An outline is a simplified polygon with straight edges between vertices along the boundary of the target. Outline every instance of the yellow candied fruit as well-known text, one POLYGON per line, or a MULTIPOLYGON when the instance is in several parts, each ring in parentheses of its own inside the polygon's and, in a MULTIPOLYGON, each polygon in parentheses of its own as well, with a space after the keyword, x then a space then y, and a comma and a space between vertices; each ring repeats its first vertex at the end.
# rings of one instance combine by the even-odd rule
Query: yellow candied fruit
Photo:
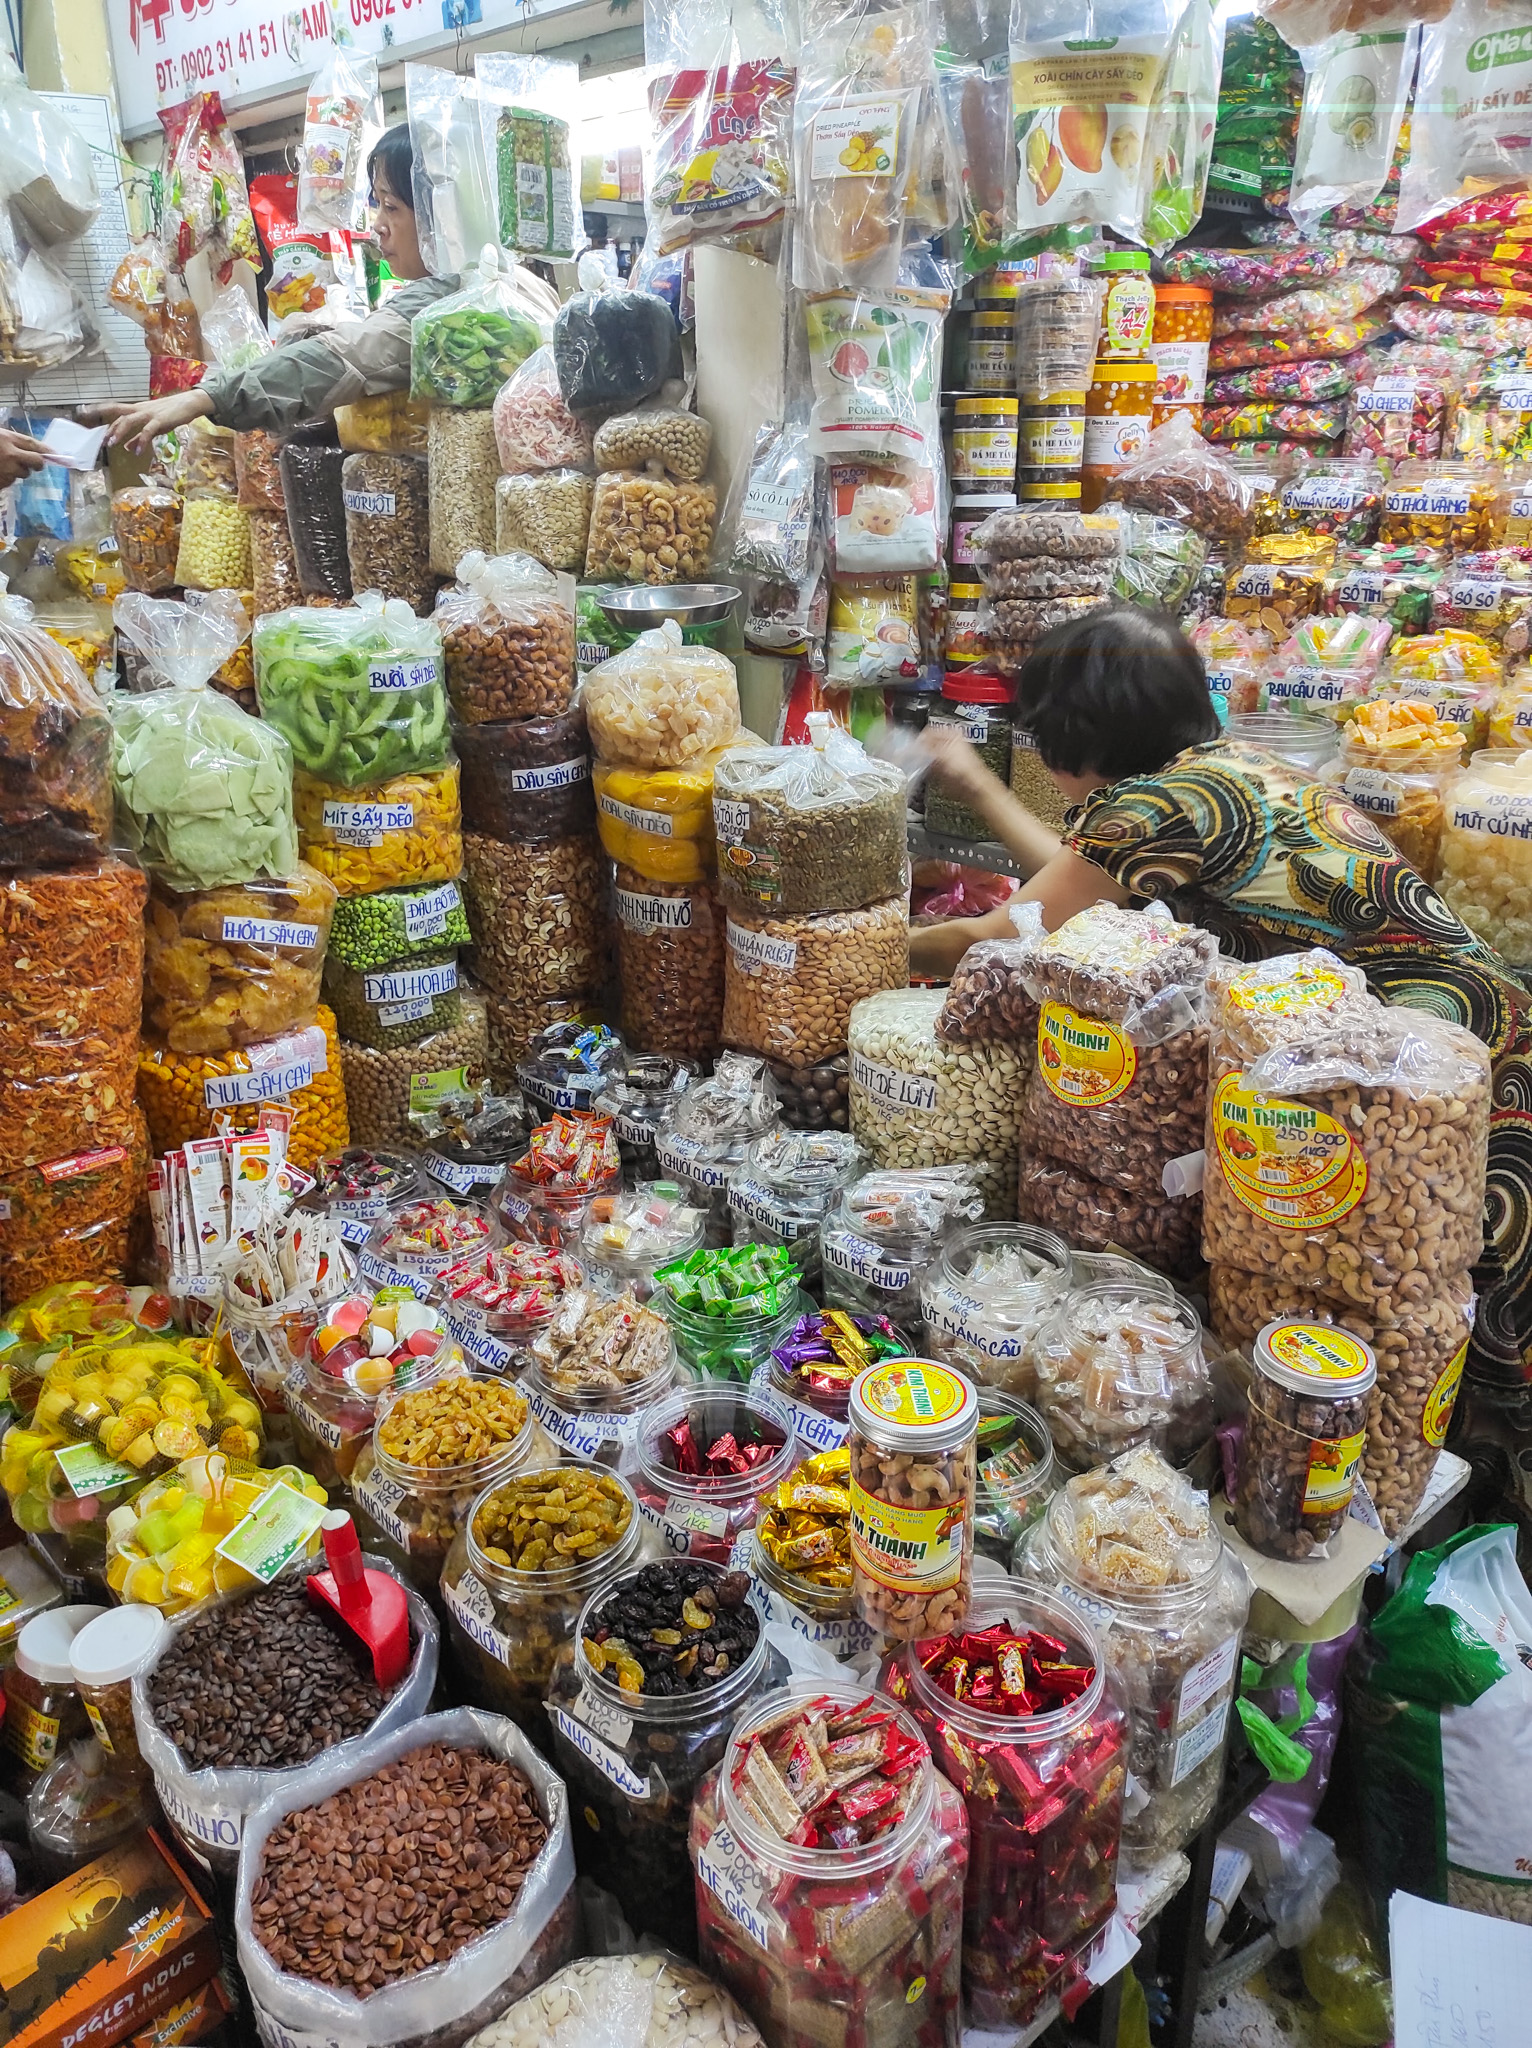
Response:
MULTIPOLYGON (((191 1138, 210 1136, 216 1112, 206 1100, 206 1083, 213 1078, 253 1071, 251 1059, 244 1049, 213 1055, 180 1054, 145 1042, 139 1057, 139 1100, 147 1118, 156 1154, 179 1148, 191 1138)), ((346 1148, 350 1141, 338 1032, 333 1012, 321 1003, 315 1019, 325 1038, 327 1064, 307 1085, 280 1099, 296 1113, 289 1139, 288 1158, 305 1171, 311 1171, 324 1154, 346 1148)), ((255 1130, 261 1104, 241 1104, 225 1112, 238 1133, 255 1130)))
POLYGON ((294 776, 293 800, 301 857, 332 882, 343 896, 367 895, 386 888, 429 884, 455 879, 463 869, 459 768, 453 759, 442 769, 404 774, 366 791, 349 790, 297 769, 294 776))

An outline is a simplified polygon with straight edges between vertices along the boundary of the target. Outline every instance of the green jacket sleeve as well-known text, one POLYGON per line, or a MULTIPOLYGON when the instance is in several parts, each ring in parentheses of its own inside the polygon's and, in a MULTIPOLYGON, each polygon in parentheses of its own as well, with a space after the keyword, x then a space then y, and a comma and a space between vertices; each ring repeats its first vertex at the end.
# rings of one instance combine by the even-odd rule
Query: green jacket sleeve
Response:
POLYGON ((238 431, 263 430, 282 437, 304 422, 327 417, 338 406, 408 388, 410 372, 410 323, 416 312, 459 288, 457 277, 430 278, 409 282, 365 320, 339 323, 336 327, 284 342, 246 369, 210 371, 200 387, 212 402, 214 423, 238 431))

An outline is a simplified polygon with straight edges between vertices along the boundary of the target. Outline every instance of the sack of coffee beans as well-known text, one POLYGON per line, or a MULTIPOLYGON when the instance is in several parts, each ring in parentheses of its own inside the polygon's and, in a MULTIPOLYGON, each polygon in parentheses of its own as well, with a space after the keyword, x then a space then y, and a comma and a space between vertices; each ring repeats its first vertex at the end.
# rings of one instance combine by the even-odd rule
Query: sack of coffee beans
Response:
MULTIPOLYGON (((186 1850, 207 1869, 232 1876, 249 1815, 276 1787, 294 1783, 318 1757, 333 1749, 350 1757, 364 1736, 384 1734, 416 1720, 429 1705, 437 1674, 440 1628, 428 1604, 407 1586, 412 1656, 406 1675, 388 1696, 376 1686, 369 1656, 309 1600, 303 1570, 228 1604, 207 1607, 172 1624, 153 1663, 131 1680, 138 1743, 167 1817, 186 1850)), ((366 1566, 399 1577, 381 1557, 365 1555, 366 1566)))
POLYGON ((268 1798, 249 1818, 235 1904, 236 1949, 264 2041, 343 2042, 352 2048, 457 2048, 572 1959, 580 1929, 565 1785, 514 1723, 501 1715, 461 1708, 427 1717, 328 1756, 268 1798), (386 1834, 386 1853, 368 1845, 386 1834))

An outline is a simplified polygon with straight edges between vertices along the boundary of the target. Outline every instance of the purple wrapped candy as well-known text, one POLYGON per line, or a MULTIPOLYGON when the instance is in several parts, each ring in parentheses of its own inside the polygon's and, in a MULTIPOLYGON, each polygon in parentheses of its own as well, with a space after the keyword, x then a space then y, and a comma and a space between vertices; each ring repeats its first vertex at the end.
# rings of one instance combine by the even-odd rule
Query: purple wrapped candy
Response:
POLYGON ((1360 366, 1347 358, 1334 361, 1315 358, 1229 372, 1210 381, 1205 395, 1208 405, 1240 405, 1257 400, 1287 403, 1321 403, 1347 397, 1354 387, 1360 366))
POLYGON ((1310 244, 1270 248, 1192 247, 1179 250, 1165 258, 1161 267, 1167 281, 1182 285, 1209 286, 1223 295, 1240 299, 1260 298, 1301 285, 1317 283, 1337 274, 1348 260, 1343 250, 1310 244))

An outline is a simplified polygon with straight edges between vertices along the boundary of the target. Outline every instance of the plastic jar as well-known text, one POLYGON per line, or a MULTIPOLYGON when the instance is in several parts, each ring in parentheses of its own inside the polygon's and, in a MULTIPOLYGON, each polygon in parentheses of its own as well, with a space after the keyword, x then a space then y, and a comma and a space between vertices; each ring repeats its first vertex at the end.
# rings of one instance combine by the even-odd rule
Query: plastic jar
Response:
POLYGON ((1024 1224, 987 1223, 963 1226, 951 1234, 921 1281, 924 1355, 939 1359, 980 1383, 1035 1398, 1034 1344, 1073 1283, 1073 1257, 1064 1240, 1053 1232, 1024 1224))
POLYGON ((666 1344, 663 1360, 644 1379, 619 1388, 562 1384, 556 1371, 535 1355, 520 1384, 545 1434, 565 1458, 588 1459, 605 1468, 616 1470, 636 1436, 641 1415, 669 1394, 676 1381, 676 1359, 673 1341, 666 1344))
POLYGON ((1019 425, 1018 489, 1024 491, 1041 484, 1078 479, 1084 457, 1086 391, 1081 389, 1052 393, 1023 401, 1019 425))
POLYGON ((974 1536, 978 1399, 974 1384, 944 1365, 918 1359, 884 1362, 866 1368, 853 1383, 849 1408, 851 1547, 856 1599, 863 1619, 897 1641, 940 1635, 961 1626, 970 1594, 974 1536))
POLYGON ((588 743, 583 712, 574 709, 551 716, 457 728, 454 735, 461 761, 461 800, 465 827, 497 839, 528 844, 587 835, 595 824, 588 743))
POLYGON ((979 1432, 976 1448, 977 1482, 975 1513, 975 1550, 1009 1571, 1018 1546, 1045 1511, 1062 1478, 1046 1421, 1033 1405, 996 1387, 979 1387, 979 1432))
POLYGON ((76 1634, 69 1648, 74 1683, 94 1734, 116 1770, 136 1779, 149 1775, 141 1755, 132 1714, 131 1681, 134 1673, 145 1669, 155 1658, 170 1624, 157 1606, 134 1604, 102 1613, 76 1634))
POLYGON ((547 1026, 516 1066, 516 1082, 531 1112, 542 1118, 557 1112, 582 1114, 592 1109, 610 1074, 627 1060, 623 1041, 603 1026, 589 1026, 575 1019, 547 1026))
POLYGON ((970 493, 953 497, 948 556, 948 574, 957 581, 975 581, 980 566, 972 544, 972 535, 995 511, 1016 505, 1015 493, 991 495, 970 493), (966 580, 964 571, 973 572, 966 580))
POLYGON ((995 496, 1014 494, 1018 451, 1018 400, 1014 397, 963 397, 955 400, 949 480, 955 494, 995 496))
POLYGON ((519 1162, 511 1162, 495 1193, 497 1211, 508 1238, 537 1243, 555 1250, 574 1250, 596 1200, 614 1193, 621 1184, 621 1166, 599 1173, 589 1186, 564 1192, 537 1182, 517 1170, 519 1162))
POLYGON ((821 2043, 883 2040, 893 2013, 904 2041, 956 2041, 961 2025, 961 1944, 968 1827, 960 1797, 933 1765, 930 1751, 912 1719, 855 1681, 800 1680, 759 1700, 739 1720, 721 1764, 701 1785, 693 1805, 689 1846, 695 1871, 700 1960, 766 2028, 776 2048, 820 2048, 821 2043), (765 1825, 736 1789, 754 1740, 795 1711, 856 1730, 864 1715, 901 1742, 902 1817, 867 1845, 796 1847, 765 1825))
MULTIPOLYGON (((927 724, 958 729, 1002 783, 1009 781, 1013 730, 1011 684, 998 675, 971 671, 944 677, 940 702, 932 705, 927 724)), ((936 835, 968 841, 990 838, 992 830, 978 814, 954 797, 938 777, 932 777, 927 789, 925 815, 927 829, 936 835)))
POLYGON ((736 1540, 752 1528, 758 1505, 800 1460, 802 1450, 787 1405, 760 1387, 705 1384, 681 1387, 641 1413, 620 1468, 632 1485, 643 1516, 656 1528, 669 1551, 727 1566, 736 1540), (675 1447, 668 1436, 685 1423, 702 1462, 726 1434, 739 1446, 765 1442, 767 1452, 745 1472, 687 1474, 675 1467, 675 1447))
POLYGON ((721 1246, 732 1242, 728 1184, 742 1166, 750 1144, 778 1124, 775 1091, 762 1062, 734 1055, 725 1055, 714 1078, 698 1080, 674 1102, 655 1142, 662 1177, 679 1183, 707 1218, 706 1244, 721 1246))
POLYGON ((1252 1349, 1253 1372, 1233 1503, 1235 1525, 1244 1540, 1266 1555, 1295 1561, 1322 1553, 1346 1518, 1365 1448, 1368 1395, 1378 1379, 1375 1352, 1363 1339, 1340 1327, 1277 1319, 1260 1329, 1252 1349))
MULTIPOLYGON (((779 1666, 760 1629, 750 1652, 718 1682, 697 1691, 666 1696, 621 1689, 610 1671, 597 1672, 586 1649, 596 1617, 633 1584, 637 1571, 592 1592, 574 1625, 572 1645, 557 1660, 546 1707, 553 1727, 554 1763, 567 1782, 579 1869, 615 1896, 634 1932, 651 1932, 684 1953, 695 1949, 695 1896, 687 1843, 692 1805, 702 1776, 722 1758, 733 1723, 752 1700, 776 1680, 779 1666)), ((706 1575, 721 1584, 726 1574, 717 1566, 706 1575)))
POLYGON ((1207 1440, 1213 1428, 1213 1397, 1199 1319, 1188 1303, 1125 1283, 1108 1282, 1087 1287, 1061 1302, 1032 1345, 1038 1401, 1062 1467, 1081 1472, 1142 1443, 1151 1443, 1171 1464, 1184 1464, 1207 1440))
POLYGON ((1087 393, 1080 503, 1082 511, 1094 511, 1106 498, 1111 480, 1137 454, 1150 430, 1157 370, 1153 362, 1098 360, 1091 387, 1087 393))
POLYGON ((611 1299, 627 1293, 640 1303, 649 1302, 655 1291, 654 1273, 661 1265, 686 1257, 705 1242, 705 1214, 691 1205, 676 1182, 646 1181, 627 1191, 596 1201, 580 1232, 577 1259, 595 1293, 611 1299))
POLYGON ((1374 819, 1382 833, 1428 883, 1437 879, 1446 813, 1446 790, 1459 771, 1462 740, 1452 752, 1423 738, 1412 742, 1408 726, 1396 733, 1397 744, 1363 744, 1350 723, 1339 728, 1337 754, 1328 779, 1342 790, 1349 801, 1374 819))
MULTIPOLYGON (((1188 1842, 1212 1812, 1222 1778, 1225 1733, 1238 1683, 1240 1639, 1248 1611, 1250 1586, 1242 1567, 1226 1547, 1202 1496, 1160 1463, 1172 1521, 1141 1484, 1128 1496, 1113 1466, 1098 1477, 1152 1524, 1161 1522, 1165 1535, 1152 1563, 1164 1583, 1147 1585, 1111 1575, 1090 1538, 1091 1499, 1083 1479, 1055 1495, 1018 1558, 1018 1571, 1083 1613, 1096 1630, 1102 1651, 1131 1716, 1129 1767, 1146 1795, 1146 1805, 1123 1825, 1123 1845, 1126 1858, 1141 1869, 1188 1842)), ((1142 1556, 1136 1545, 1124 1571, 1142 1556)))
POLYGON ((1297 768, 1315 774, 1334 758, 1337 744, 1337 727, 1332 719, 1309 713, 1286 711, 1261 711, 1245 713, 1231 712, 1224 726, 1224 738, 1264 752, 1271 752, 1297 768))
POLYGON ((1207 378, 1214 314, 1212 290, 1204 286, 1165 284, 1156 286, 1151 339, 1143 352, 1156 366, 1152 427, 1158 427, 1177 410, 1189 410, 1193 425, 1200 428, 1207 378))
POLYGON ((590 1105, 599 1113, 612 1117, 626 1179, 633 1184, 661 1179, 656 1146, 657 1129, 668 1115, 675 1099, 695 1078, 696 1070, 692 1062, 664 1055, 644 1055, 609 1068, 599 1079, 599 1088, 590 1105))
POLYGON ((975 1594, 966 1626, 977 1632, 1001 1624, 1022 1635, 1035 1630, 1065 1643, 1067 1662, 1094 1670, 1079 1698, 1052 1711, 1014 1718, 950 1696, 922 1666, 915 1644, 901 1649, 883 1666, 882 1689, 905 1704, 942 1770, 964 1797, 970 1832, 970 1863, 965 1895, 963 1977, 971 2024, 978 2029, 1027 2028, 1047 2000, 1067 1990, 1079 1976, 1087 1949, 1115 1910, 1117 1857, 1125 1782, 1126 1721, 1117 1688, 1107 1683, 1103 1645, 1076 1612, 1030 1588, 984 1589, 975 1594))
POLYGON ((973 1187, 935 1174, 873 1172, 840 1191, 832 1200, 820 1230, 824 1305, 888 1317, 901 1337, 918 1352, 924 1336, 919 1278, 936 1258, 949 1228, 958 1221, 976 1221, 982 1213, 982 1199, 973 1187))
POLYGON ((402 1577, 435 1606, 439 1606, 442 1568, 462 1520, 482 1491, 514 1474, 557 1459, 557 1454, 519 1392, 505 1382, 448 1369, 426 1385, 395 1393, 381 1401, 371 1440, 360 1451, 351 1478, 352 1509, 367 1549, 375 1549, 395 1564, 402 1577), (402 1402, 424 1399, 459 1385, 496 1387, 505 1397, 508 1412, 519 1404, 523 1420, 513 1436, 478 1455, 453 1463, 417 1464, 402 1456, 391 1456, 382 1443, 390 1421, 402 1402))
POLYGON ((91 1622, 109 1611, 100 1605, 80 1604, 50 1609, 33 1617, 17 1638, 15 1661, 4 1671, 5 1714, 0 1724, 0 1741, 10 1759, 9 1780, 13 1790, 24 1795, 59 1755, 90 1732, 86 1711, 74 1681, 71 1654, 74 1638, 91 1622))
POLYGON ((866 1160, 849 1132, 772 1129, 753 1140, 726 1189, 733 1244, 785 1245, 803 1286, 814 1286, 821 1274, 819 1230, 832 1197, 865 1170, 866 1160))
POLYGON ((329 1490, 345 1493, 363 1448, 370 1443, 380 1401, 387 1395, 424 1385, 446 1371, 465 1372, 469 1369, 457 1338, 444 1334, 432 1352, 422 1358, 410 1360, 394 1374, 388 1387, 364 1392, 354 1364, 339 1375, 326 1369, 323 1357, 315 1357, 312 1345, 295 1369, 284 1391, 299 1465, 329 1490))
POLYGON ((1147 346, 1157 327, 1157 289, 1149 274, 1152 260, 1146 250, 1110 249, 1089 263, 1089 275, 1104 282, 1098 360, 1115 361, 1139 361, 1148 353, 1147 346))
POLYGON ((727 1318, 712 1317, 680 1305, 662 1285, 654 1299, 672 1329, 682 1366, 699 1380, 747 1381, 776 1345, 786 1340, 808 1303, 797 1291, 781 1310, 727 1318))
POLYGON ((975 393, 1014 395, 1016 390, 1016 350, 1013 313, 1005 310, 979 310, 972 315, 969 328, 966 381, 968 390, 975 393))
POLYGON ((447 1266, 504 1242, 504 1232, 487 1205, 433 1193, 386 1210, 373 1226, 359 1262, 363 1275, 378 1285, 405 1285, 422 1295, 420 1284, 432 1282, 447 1266))
POLYGON ((530 1127, 519 1096, 477 1098, 484 1105, 459 1121, 430 1132, 427 1147, 421 1154, 421 1164, 428 1179, 457 1193, 472 1195, 476 1189, 492 1189, 498 1184, 511 1160, 526 1152, 530 1127))
MULTIPOLYGON (((567 1459, 552 1472, 586 1471, 618 1493, 627 1515, 616 1540, 585 1557, 565 1556, 543 1567, 525 1571, 477 1540, 474 1523, 505 1481, 497 1479, 474 1501, 454 1540, 442 1572, 441 1593, 461 1684, 484 1708, 508 1715, 546 1753, 553 1745, 545 1702, 559 1652, 571 1641, 579 1613, 592 1593, 639 1561, 651 1536, 628 1482, 585 1460, 567 1459)), ((519 1477, 534 1482, 540 1473, 530 1469, 519 1477)))

